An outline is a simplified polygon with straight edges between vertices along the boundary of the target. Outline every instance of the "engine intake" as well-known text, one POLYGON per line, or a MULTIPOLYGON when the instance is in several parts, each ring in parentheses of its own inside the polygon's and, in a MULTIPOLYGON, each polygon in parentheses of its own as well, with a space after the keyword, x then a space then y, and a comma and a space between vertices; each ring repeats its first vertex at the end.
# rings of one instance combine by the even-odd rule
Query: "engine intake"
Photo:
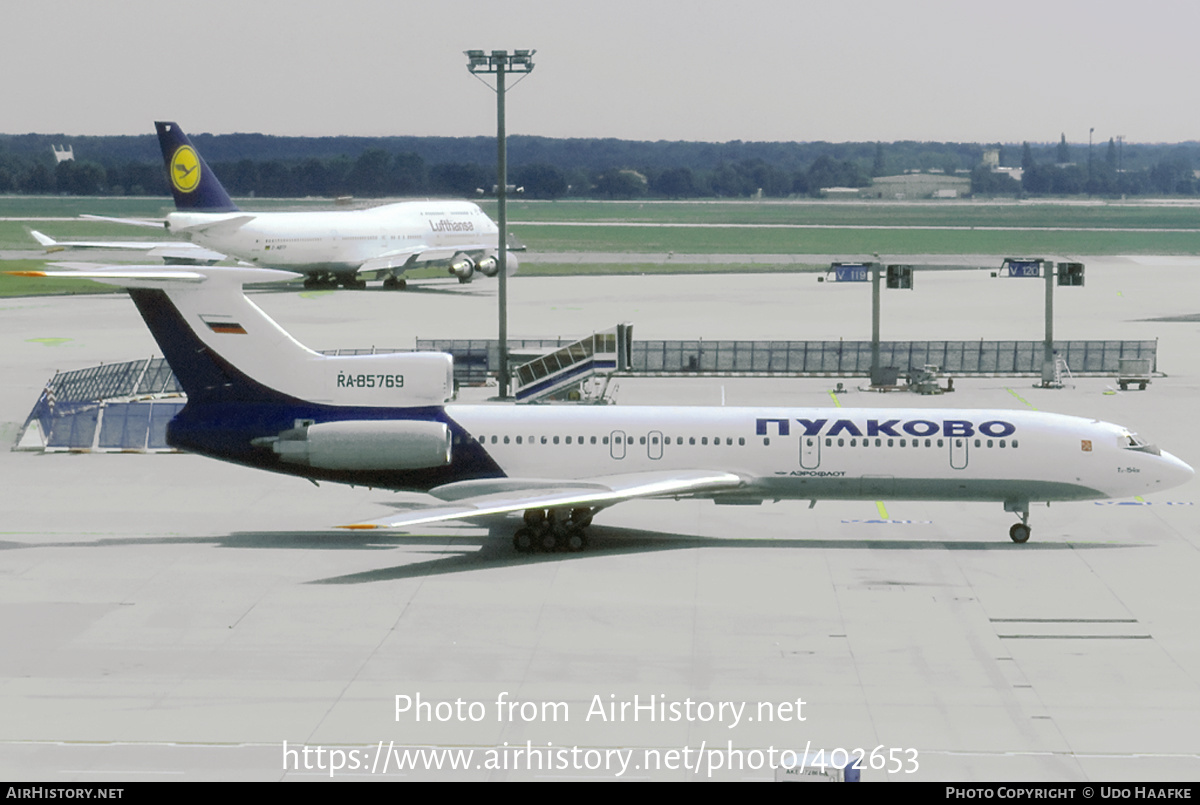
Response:
POLYGON ((467 255, 460 253, 453 257, 448 269, 450 273, 463 281, 469 280, 473 275, 476 265, 473 259, 467 255))

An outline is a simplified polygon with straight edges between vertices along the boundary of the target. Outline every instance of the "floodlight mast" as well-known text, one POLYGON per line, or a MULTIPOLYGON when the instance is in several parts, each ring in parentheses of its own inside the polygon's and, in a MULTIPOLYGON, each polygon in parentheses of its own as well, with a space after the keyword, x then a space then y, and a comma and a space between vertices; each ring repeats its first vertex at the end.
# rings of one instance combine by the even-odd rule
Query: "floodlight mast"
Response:
POLYGON ((501 398, 508 398, 510 390, 507 327, 507 217, 506 209, 507 185, 505 111, 505 77, 507 73, 530 73, 534 66, 532 57, 536 50, 527 49, 514 51, 494 50, 488 53, 482 50, 469 50, 464 52, 468 59, 468 71, 474 75, 495 74, 498 81, 494 90, 497 95, 497 143, 498 257, 499 357, 499 385, 501 398))

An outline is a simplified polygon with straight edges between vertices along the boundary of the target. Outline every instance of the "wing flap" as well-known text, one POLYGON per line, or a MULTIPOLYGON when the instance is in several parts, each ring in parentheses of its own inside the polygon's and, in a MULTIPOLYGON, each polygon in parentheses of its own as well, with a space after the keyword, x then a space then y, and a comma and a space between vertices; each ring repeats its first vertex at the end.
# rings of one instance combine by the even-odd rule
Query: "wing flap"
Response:
POLYGON ((511 513, 531 509, 567 507, 604 507, 623 501, 638 498, 691 495, 736 489, 744 483, 740 476, 723 471, 694 471, 678 472, 663 471, 608 476, 577 481, 541 479, 487 479, 450 484, 430 491, 434 496, 457 505, 407 511, 370 521, 340 526, 349 529, 390 528, 511 513))

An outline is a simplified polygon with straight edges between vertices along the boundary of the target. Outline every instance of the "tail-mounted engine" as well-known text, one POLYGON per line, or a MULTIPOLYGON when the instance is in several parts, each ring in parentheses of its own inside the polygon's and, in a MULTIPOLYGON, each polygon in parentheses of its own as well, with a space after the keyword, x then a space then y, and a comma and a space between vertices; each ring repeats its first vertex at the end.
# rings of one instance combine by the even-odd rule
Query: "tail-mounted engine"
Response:
POLYGON ((269 447, 285 462, 332 470, 407 470, 433 468, 449 465, 451 461, 451 431, 445 423, 428 421, 362 420, 316 423, 306 420, 297 420, 296 426, 275 436, 255 439, 252 444, 262 447, 269 447))

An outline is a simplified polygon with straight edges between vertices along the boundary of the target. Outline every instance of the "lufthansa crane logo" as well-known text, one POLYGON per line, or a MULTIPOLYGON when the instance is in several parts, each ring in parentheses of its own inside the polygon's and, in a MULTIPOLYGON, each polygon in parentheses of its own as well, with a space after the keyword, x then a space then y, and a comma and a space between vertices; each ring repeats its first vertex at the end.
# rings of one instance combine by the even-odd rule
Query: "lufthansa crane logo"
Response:
POLYGON ((176 150, 171 160, 170 169, 170 178, 175 189, 182 193, 189 193, 194 191, 199 184, 201 173, 199 159, 194 149, 189 145, 183 145, 176 150))

